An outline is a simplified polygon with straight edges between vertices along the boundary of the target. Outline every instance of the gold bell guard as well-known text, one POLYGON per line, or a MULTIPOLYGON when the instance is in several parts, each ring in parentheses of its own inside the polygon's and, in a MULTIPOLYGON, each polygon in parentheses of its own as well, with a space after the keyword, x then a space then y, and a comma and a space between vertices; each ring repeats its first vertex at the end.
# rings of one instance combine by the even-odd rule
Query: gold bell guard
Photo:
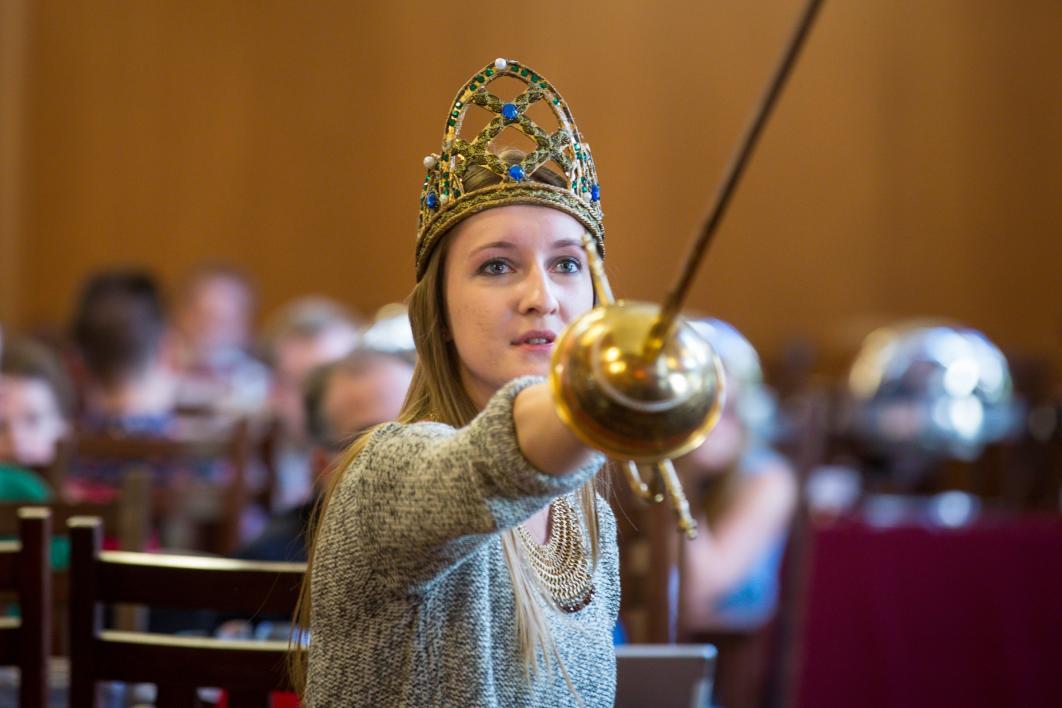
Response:
POLYGON ((614 300, 599 255, 589 234, 582 239, 599 305, 569 325, 555 343, 550 368, 550 383, 560 416, 581 440, 622 463, 629 483, 636 496, 648 502, 661 502, 666 494, 677 517, 679 530, 690 538, 696 537, 696 524, 671 460, 699 446, 714 426, 722 410, 724 378, 722 365, 708 343, 683 321, 678 322, 670 337, 651 353, 644 345, 660 314, 659 307, 649 303, 614 300), (638 466, 649 467, 658 477, 650 484, 644 480, 638 466))

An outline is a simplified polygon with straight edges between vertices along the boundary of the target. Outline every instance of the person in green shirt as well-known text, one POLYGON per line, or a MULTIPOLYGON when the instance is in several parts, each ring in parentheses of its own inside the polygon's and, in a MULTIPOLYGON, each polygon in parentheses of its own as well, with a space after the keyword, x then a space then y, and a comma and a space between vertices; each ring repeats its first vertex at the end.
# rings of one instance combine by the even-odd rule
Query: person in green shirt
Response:
POLYGON ((37 474, 0 461, 0 500, 45 503, 51 500, 53 496, 51 488, 37 474))
MULTIPOLYGON (((6 338, 0 357, 0 500, 44 504, 56 498, 57 494, 41 476, 27 468, 46 468, 54 463, 59 453, 59 447, 69 428, 70 386, 64 372, 55 357, 43 346, 25 338, 6 338)), ((52 541, 52 567, 65 570, 69 562, 69 543, 64 536, 52 541)))

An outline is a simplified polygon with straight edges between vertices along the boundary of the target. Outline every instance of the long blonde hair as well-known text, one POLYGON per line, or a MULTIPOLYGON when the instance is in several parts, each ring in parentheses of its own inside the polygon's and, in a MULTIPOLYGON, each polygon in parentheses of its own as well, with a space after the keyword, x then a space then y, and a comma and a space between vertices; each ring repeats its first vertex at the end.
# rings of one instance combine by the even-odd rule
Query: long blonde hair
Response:
MULTIPOLYGON (((430 419, 460 428, 470 423, 479 411, 461 382, 458 354, 455 345, 443 335, 448 329, 444 283, 445 262, 448 240, 444 238, 431 255, 424 274, 409 296, 409 314, 418 356, 411 383, 397 422, 407 424, 430 419)), ((513 586, 518 639, 526 675, 530 677, 540 669, 539 656, 548 671, 554 661, 572 692, 577 694, 555 644, 546 616, 536 598, 552 599, 542 589, 513 529, 501 532, 501 544, 513 586)), ((335 464, 335 472, 316 503, 307 532, 307 571, 301 587, 292 629, 289 667, 293 684, 301 696, 305 687, 308 657, 302 647, 309 634, 311 614, 311 581, 319 522, 325 517, 329 501, 343 476, 366 446, 372 435, 370 430, 346 449, 335 464)), ((580 506, 590 544, 593 569, 597 566, 600 553, 600 539, 594 481, 590 480, 578 491, 580 506)), ((465 193, 501 180, 483 168, 472 168, 464 181, 465 193)), ((561 177, 541 167, 531 178, 546 183, 563 184, 561 177)), ((521 151, 507 150, 499 156, 511 164, 523 158, 521 151)))

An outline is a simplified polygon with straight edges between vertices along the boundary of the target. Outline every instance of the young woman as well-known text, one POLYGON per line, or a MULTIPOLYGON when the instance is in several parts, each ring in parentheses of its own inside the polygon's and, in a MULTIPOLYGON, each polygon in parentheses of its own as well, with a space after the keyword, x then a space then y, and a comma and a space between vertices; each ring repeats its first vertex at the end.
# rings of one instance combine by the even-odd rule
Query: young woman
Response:
POLYGON ((417 245, 417 281, 409 302, 419 362, 399 421, 374 428, 351 447, 322 500, 299 617, 310 638, 304 696, 307 705, 612 706, 616 672, 611 638, 620 600, 614 517, 592 485, 604 458, 583 446, 559 419, 546 382, 552 344, 567 324, 594 305, 592 285, 580 238, 589 232, 603 252, 603 227, 594 165, 562 99, 544 79, 518 63, 499 59, 465 83, 450 109, 441 153, 427 157, 417 245), (535 140, 540 149, 528 154, 492 151, 493 139, 510 125, 535 140), (473 141, 458 136, 468 105, 477 105, 496 116, 473 141), (552 108, 559 127, 550 136, 524 114, 526 107, 541 100, 552 108), (523 83, 520 94, 507 103, 490 91, 498 77, 512 77, 523 83))
POLYGON ((699 493, 702 500, 698 538, 683 546, 685 566, 682 591, 684 624, 689 632, 744 632, 760 627, 772 617, 776 604, 782 551, 796 503, 796 477, 788 462, 771 448, 769 441, 775 406, 764 385, 758 354, 745 337, 732 326, 719 320, 711 319, 692 323, 720 356, 728 379, 727 401, 721 416, 705 443, 675 463, 693 495, 699 493))
POLYGON ((765 388, 758 356, 749 341, 732 326, 717 319, 692 322, 719 355, 727 376, 727 399, 720 419, 702 446, 675 462, 692 499, 701 498, 697 538, 682 545, 683 569, 680 591, 683 631, 711 642, 719 648, 720 658, 716 669, 714 696, 721 705, 759 705, 766 664, 768 634, 760 631, 774 616, 778 602, 782 556, 797 499, 796 477, 788 462, 769 446, 774 410, 773 401, 765 388))

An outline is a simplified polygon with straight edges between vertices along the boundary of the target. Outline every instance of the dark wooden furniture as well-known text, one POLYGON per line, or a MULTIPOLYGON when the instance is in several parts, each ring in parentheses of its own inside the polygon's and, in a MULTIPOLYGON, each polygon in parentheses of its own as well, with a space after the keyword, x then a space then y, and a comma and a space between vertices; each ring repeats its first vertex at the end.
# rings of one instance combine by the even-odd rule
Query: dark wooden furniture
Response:
POLYGON ((71 520, 69 527, 72 544, 70 625, 71 629, 71 703, 78 706, 93 706, 97 680, 155 683, 158 690, 157 706, 195 706, 197 687, 219 687, 227 690, 229 706, 268 705, 270 691, 291 689, 286 668, 287 642, 222 640, 110 630, 103 627, 102 612, 104 605, 126 603, 167 608, 206 609, 252 617, 263 615, 292 615, 305 568, 304 564, 247 562, 219 558, 102 551, 99 519, 81 518, 71 520))
POLYGON ((19 512, 19 541, 0 541, 0 592, 13 592, 19 607, 19 618, 0 618, 0 665, 15 665, 20 669, 19 705, 27 708, 45 706, 48 694, 47 676, 49 637, 51 630, 51 576, 49 565, 50 514, 47 509, 27 508, 19 512))
MULTIPOLYGON (((150 519, 151 501, 149 476, 141 471, 134 471, 123 479, 121 490, 117 499, 107 503, 65 502, 32 503, 5 501, 0 502, 0 537, 18 534, 21 511, 26 508, 47 509, 51 518, 51 532, 57 536, 65 535, 68 520, 80 516, 94 516, 102 519, 105 536, 124 550, 137 551, 144 550, 150 542, 150 519)), ((50 601, 54 620, 51 624, 51 638, 50 653, 54 656, 65 656, 70 652, 66 621, 69 598, 69 576, 64 567, 51 575, 50 601)), ((144 612, 135 607, 123 606, 116 609, 116 623, 123 628, 139 627, 147 621, 144 612)))
POLYGON ((20 521, 19 510, 26 507, 44 507, 50 510, 52 531, 58 534, 64 533, 69 519, 79 516, 92 516, 101 518, 106 536, 116 539, 121 550, 143 550, 146 546, 150 530, 149 526, 150 490, 150 476, 141 471, 135 471, 125 476, 117 499, 113 502, 101 503, 53 501, 44 503, 8 501, 0 501, 0 536, 11 536, 18 532, 20 521))
POLYGON ((665 503, 649 505, 634 496, 618 463, 610 462, 608 471, 608 495, 616 517, 618 533, 622 595, 620 614, 628 642, 663 644, 676 642, 678 607, 677 587, 680 540, 669 505, 665 503))
MULTIPOLYGON (((151 507, 161 529, 189 529, 193 538, 179 540, 174 544, 182 550, 202 551, 223 555, 232 553, 239 545, 239 532, 242 515, 252 496, 249 479, 252 455, 252 442, 248 422, 242 421, 221 429, 204 432, 202 436, 187 439, 123 436, 78 432, 74 446, 74 459, 80 461, 104 461, 124 469, 149 469, 153 466, 181 468, 215 464, 227 464, 226 481, 216 483, 188 474, 179 477, 181 482, 154 485, 151 507)), ((171 540, 163 538, 163 543, 168 544, 171 540)))

